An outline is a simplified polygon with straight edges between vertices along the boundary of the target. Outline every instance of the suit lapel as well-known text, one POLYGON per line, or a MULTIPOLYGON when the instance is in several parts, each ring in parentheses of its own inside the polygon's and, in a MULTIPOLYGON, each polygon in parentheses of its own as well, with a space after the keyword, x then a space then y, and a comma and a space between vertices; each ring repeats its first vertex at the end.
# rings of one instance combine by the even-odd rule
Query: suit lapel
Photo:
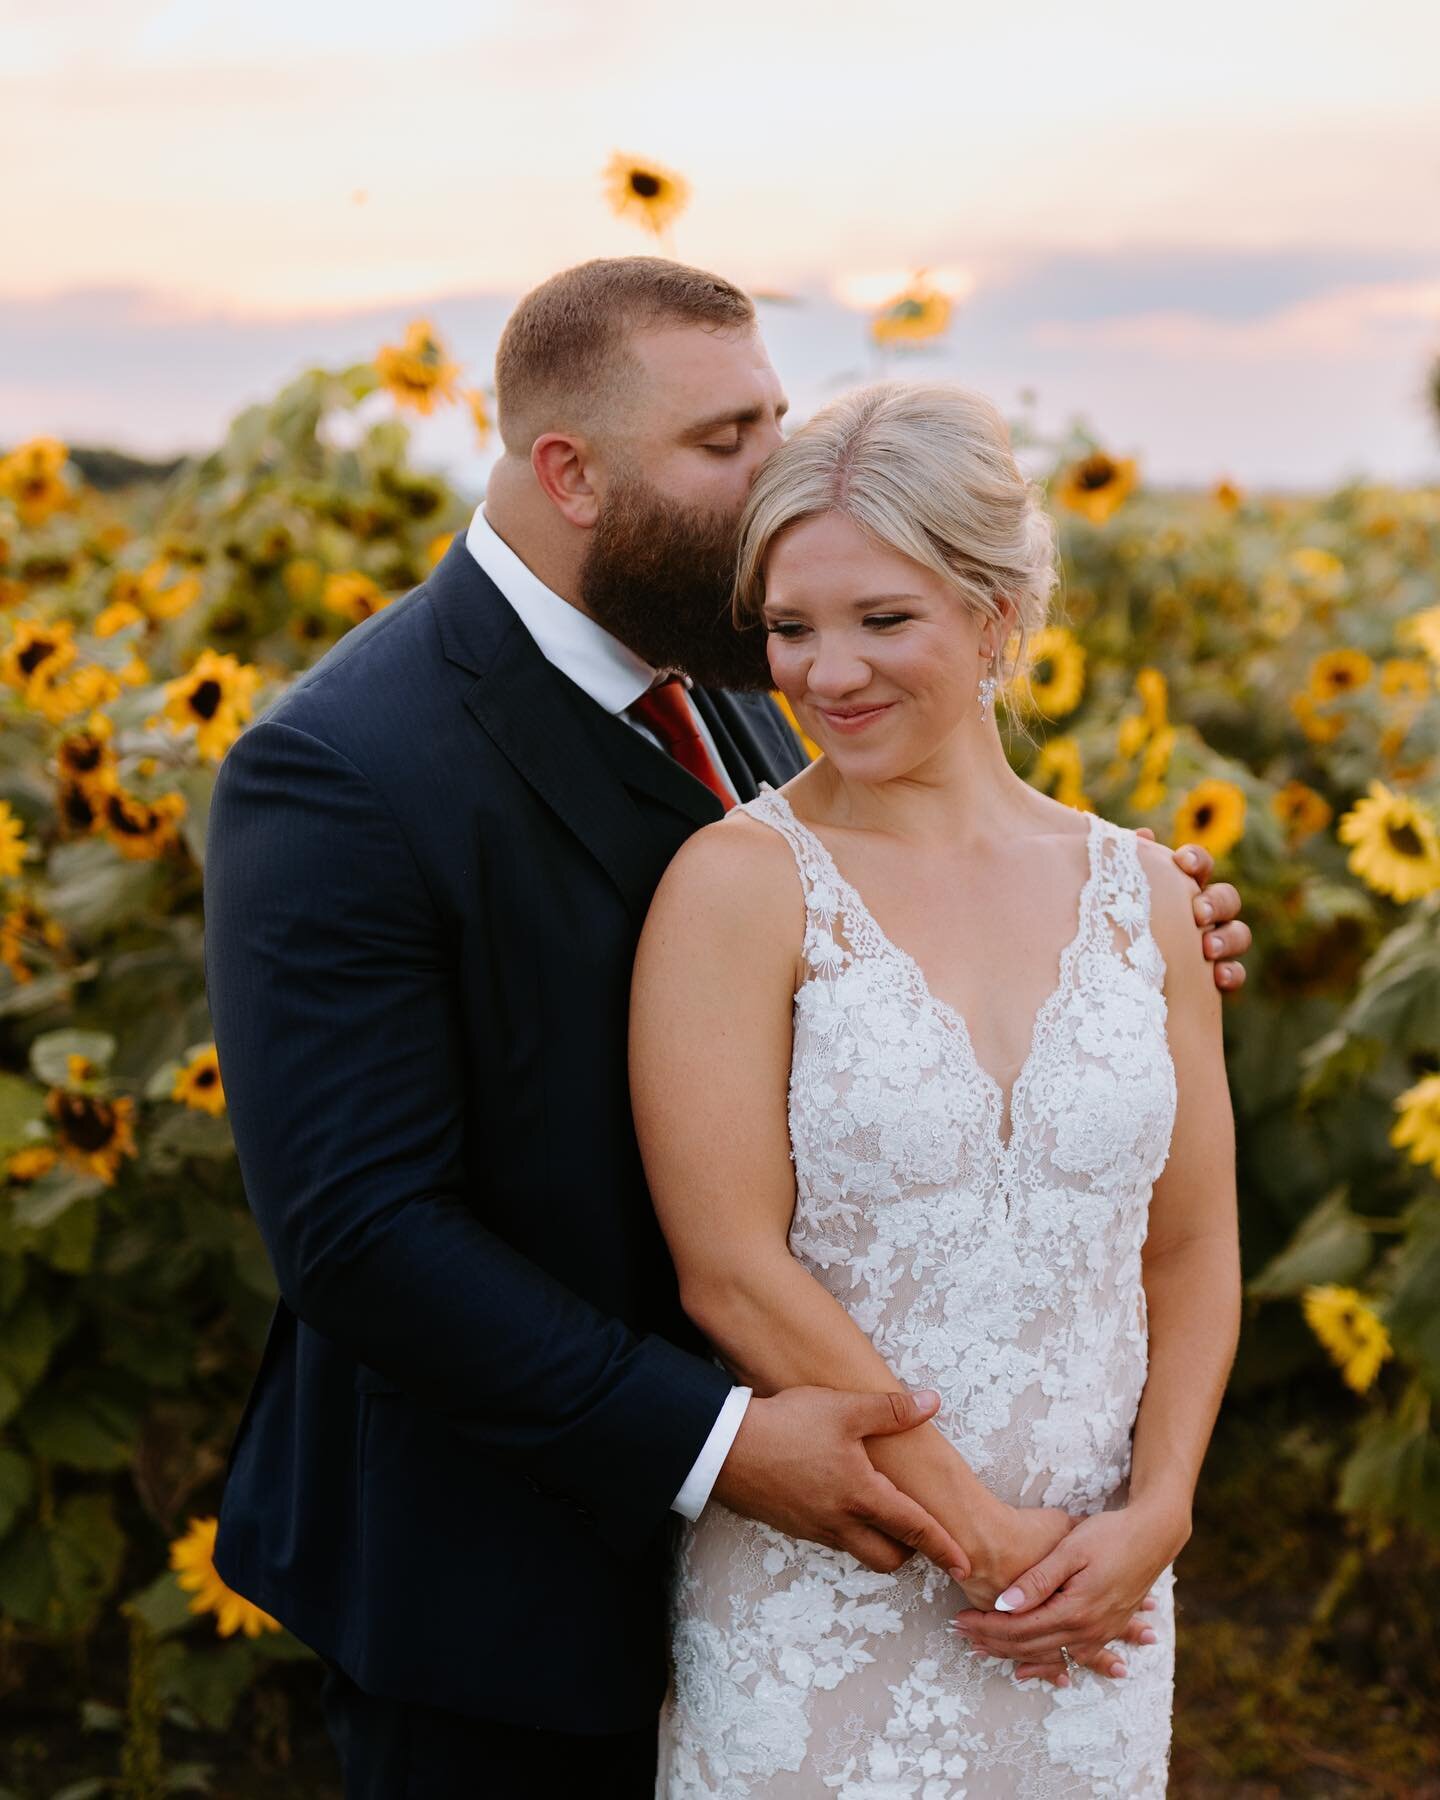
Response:
POLYGON ((750 789, 740 794, 742 801, 753 797, 761 780, 779 786, 806 766, 810 758, 769 695, 694 688, 691 693, 728 762, 732 751, 735 757, 731 772, 742 771, 750 789))
MULTIPOLYGON (((458 538, 427 583, 446 658, 476 677, 463 693, 463 703, 518 773, 604 868, 636 918, 643 918, 665 859, 663 848, 616 774, 612 759, 595 728, 610 725, 632 736, 545 659, 518 617, 458 538)), ((670 759, 637 740, 663 766, 670 759)), ((704 787, 677 769, 676 773, 711 799, 704 787)))
POLYGON ((623 720, 605 713, 597 707, 597 731, 612 767, 626 785, 676 810, 698 826, 721 819, 724 809, 714 793, 663 750, 656 746, 623 720))

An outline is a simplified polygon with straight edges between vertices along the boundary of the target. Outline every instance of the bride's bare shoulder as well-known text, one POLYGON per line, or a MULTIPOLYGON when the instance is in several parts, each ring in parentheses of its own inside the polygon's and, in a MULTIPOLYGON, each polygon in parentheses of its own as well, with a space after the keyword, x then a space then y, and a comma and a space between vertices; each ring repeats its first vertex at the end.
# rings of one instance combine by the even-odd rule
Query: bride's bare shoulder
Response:
POLYGON ((748 929, 781 930, 803 920, 803 901, 792 851, 784 837, 772 827, 740 810, 694 833, 671 860, 657 891, 652 911, 682 911, 695 920, 706 915, 733 922, 743 921, 748 929))

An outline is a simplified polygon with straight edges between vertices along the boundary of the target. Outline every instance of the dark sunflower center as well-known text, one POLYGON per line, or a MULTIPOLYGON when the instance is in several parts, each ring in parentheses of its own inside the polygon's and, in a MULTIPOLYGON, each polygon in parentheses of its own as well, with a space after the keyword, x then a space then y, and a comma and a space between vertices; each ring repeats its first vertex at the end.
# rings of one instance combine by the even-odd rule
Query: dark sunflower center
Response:
POLYGON ((128 805, 122 796, 112 796, 106 806, 107 820, 111 828, 119 833, 136 836, 146 835, 150 825, 149 809, 139 805, 128 805))
POLYGON ((37 639, 31 642, 18 656, 18 666, 24 675, 29 676, 45 660, 55 653, 56 646, 52 640, 37 639))
POLYGON ((97 739, 82 737, 70 741, 66 748, 66 761, 68 766, 78 773, 90 773, 100 764, 103 749, 97 739))
POLYGON ((1048 658, 1042 658, 1036 663, 1033 680, 1037 686, 1048 686, 1054 679, 1055 671, 1053 662, 1048 658))
POLYGON ((1110 483, 1114 476, 1114 466, 1107 457, 1097 455, 1089 458, 1081 465, 1078 476, 1079 484, 1084 490, 1091 491, 1102 489, 1110 483))
POLYGON ((206 1067, 198 1072, 194 1078, 196 1087, 207 1088, 215 1085, 217 1078, 217 1071, 212 1067, 206 1067))
POLYGON ((661 193, 661 182, 655 175, 643 171, 635 170, 630 173, 630 185, 633 192, 642 199, 654 199, 661 193))
POLYGON ((208 720, 214 716, 223 698, 223 691, 218 681, 210 678, 198 683, 189 698, 189 706, 199 717, 208 720))
POLYGON ((115 1132, 116 1119, 112 1108, 105 1102, 88 1096, 64 1095, 59 1105, 59 1122, 63 1134, 69 1142, 87 1153, 98 1151, 111 1142, 115 1132))
POLYGON ((1209 804, 1203 804, 1196 809, 1194 816, 1194 824, 1198 830, 1203 831, 1210 826, 1214 818, 1214 807, 1209 804))
POLYGON ((1387 839, 1396 853, 1402 856, 1418 859, 1424 855, 1424 847, 1418 834, 1410 824, 1391 824, 1386 826, 1387 839))
POLYGON ((62 813, 67 825, 72 829, 83 832, 89 830, 94 822, 95 814, 93 805, 82 788, 74 785, 65 787, 61 797, 62 813))

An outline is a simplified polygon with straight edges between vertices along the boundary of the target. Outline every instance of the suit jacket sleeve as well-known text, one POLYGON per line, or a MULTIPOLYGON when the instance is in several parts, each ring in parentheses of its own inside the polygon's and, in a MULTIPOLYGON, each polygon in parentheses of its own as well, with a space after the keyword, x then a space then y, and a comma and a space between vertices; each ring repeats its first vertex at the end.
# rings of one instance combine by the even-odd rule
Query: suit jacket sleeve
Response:
POLYGON ((397 1385, 413 1402, 443 1412, 476 1443, 584 1509, 616 1549, 637 1552, 662 1522, 731 1390, 728 1377, 703 1359, 603 1315, 485 1227, 483 1194, 467 1193, 462 1149, 464 1053, 443 924, 401 827, 365 776, 331 746, 284 722, 262 721, 235 743, 220 770, 211 812, 206 874, 206 968, 213 1022, 241 1171, 285 1301, 298 1318, 397 1385))

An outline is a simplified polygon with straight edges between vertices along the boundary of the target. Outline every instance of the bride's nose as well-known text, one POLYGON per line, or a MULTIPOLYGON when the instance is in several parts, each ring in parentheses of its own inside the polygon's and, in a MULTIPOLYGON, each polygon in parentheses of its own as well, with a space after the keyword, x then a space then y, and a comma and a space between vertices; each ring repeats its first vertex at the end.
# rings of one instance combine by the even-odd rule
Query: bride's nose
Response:
POLYGON ((828 640, 820 636, 807 672, 807 687, 815 698, 834 701, 845 698, 862 690, 872 678, 869 662, 842 639, 832 638, 828 640))

